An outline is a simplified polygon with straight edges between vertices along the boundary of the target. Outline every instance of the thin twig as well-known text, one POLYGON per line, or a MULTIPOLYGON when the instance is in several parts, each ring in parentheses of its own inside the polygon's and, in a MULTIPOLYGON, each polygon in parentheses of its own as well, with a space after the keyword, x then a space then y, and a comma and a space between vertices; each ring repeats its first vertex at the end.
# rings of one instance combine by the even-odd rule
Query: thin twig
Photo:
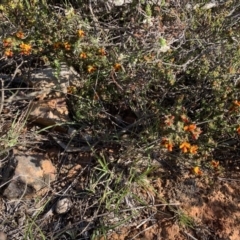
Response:
MULTIPOLYGON (((20 68, 23 64, 25 62, 22 60, 21 62, 16 68, 12 76, 11 75, 11 80, 10 81, 7 85, 6 87, 10 87, 9 86, 12 82, 16 76, 17 74, 18 72, 19 74, 20 68)), ((16 91, 16 93, 15 96, 17 93, 16 91)))
POLYGON ((114 72, 112 69, 111 74, 112 81, 122 92, 123 90, 123 89, 117 82, 114 76, 114 72))
POLYGON ((148 218, 143 220, 137 227, 136 225, 136 229, 138 229, 147 222, 153 220, 155 220, 151 217, 155 215, 155 213, 153 214, 149 217, 148 218))
POLYGON ((218 177, 218 180, 223 181, 235 181, 240 182, 240 180, 237 179, 225 178, 218 177))
POLYGON ((4 84, 2 79, 0 79, 0 115, 3 109, 4 101, 4 84))
POLYGON ((189 237, 194 240, 198 240, 198 239, 194 237, 190 234, 184 231, 182 232, 187 235, 189 237))
POLYGON ((168 203, 164 204, 160 204, 152 205, 148 206, 150 205, 146 206, 141 206, 133 208, 125 209, 124 209, 119 212, 123 212, 137 210, 145 208, 155 207, 164 206, 178 206, 182 204, 179 203, 168 203))
POLYGON ((137 234, 132 238, 129 240, 133 240, 134 239, 141 234, 145 232, 154 226, 155 225, 152 225, 147 228, 143 230, 137 234))

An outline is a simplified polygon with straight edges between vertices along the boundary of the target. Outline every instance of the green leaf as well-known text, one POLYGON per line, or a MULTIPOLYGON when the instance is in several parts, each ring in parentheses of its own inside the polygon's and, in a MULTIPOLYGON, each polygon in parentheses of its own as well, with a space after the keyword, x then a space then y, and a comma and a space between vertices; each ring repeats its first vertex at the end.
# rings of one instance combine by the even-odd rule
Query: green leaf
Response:
POLYGON ((165 47, 167 45, 166 40, 167 39, 161 38, 160 37, 159 42, 161 47, 165 47))

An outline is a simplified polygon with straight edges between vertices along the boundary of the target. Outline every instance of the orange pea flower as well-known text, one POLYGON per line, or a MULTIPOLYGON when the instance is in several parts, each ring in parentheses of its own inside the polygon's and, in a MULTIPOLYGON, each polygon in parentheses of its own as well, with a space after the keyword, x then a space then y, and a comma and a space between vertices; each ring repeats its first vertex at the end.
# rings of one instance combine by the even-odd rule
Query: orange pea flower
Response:
POLYGON ((119 63, 115 63, 114 66, 113 66, 115 71, 119 71, 121 69, 122 65, 119 63))
POLYGON ((196 129, 196 125, 194 124, 189 124, 191 125, 184 126, 184 130, 186 131, 190 131, 191 132, 195 130, 196 129))
POLYGON ((6 49, 4 53, 4 55, 8 57, 12 57, 13 55, 13 53, 11 49, 6 49))
POLYGON ((170 150, 170 153, 173 149, 173 145, 169 140, 165 139, 163 139, 161 143, 161 145, 162 145, 166 148, 167 148, 169 152, 170 150))
POLYGON ((67 89, 67 93, 70 94, 74 94, 76 91, 76 87, 72 86, 68 86, 67 89))
POLYGON ((198 146, 194 145, 190 146, 189 152, 192 154, 196 154, 198 149, 198 146))
POLYGON ((183 142, 180 146, 179 148, 181 149, 183 153, 187 153, 191 146, 190 143, 186 142, 183 142))
POLYGON ((196 140, 200 137, 199 136, 202 132, 200 128, 198 127, 193 131, 192 132, 192 136, 194 140, 196 140))
POLYGON ((232 105, 229 110, 229 112, 233 112, 237 110, 238 108, 239 110, 240 105, 240 101, 236 100, 234 101, 233 101, 232 105))
POLYGON ((234 102, 233 100, 233 104, 239 107, 240 107, 240 101, 235 100, 234 102))
POLYGON ((104 56, 106 55, 106 52, 104 48, 100 48, 98 51, 99 55, 104 56))
POLYGON ((80 30, 77 31, 78 36, 80 37, 84 37, 85 36, 85 32, 84 31, 80 29, 80 30))
POLYGON ((191 132, 192 134, 193 139, 196 140, 198 139, 200 134, 202 133, 201 129, 194 124, 189 124, 191 125, 184 126, 184 130, 187 131, 191 132))
POLYGON ((3 46, 6 47, 11 47, 12 41, 9 37, 8 39, 4 39, 3 42, 3 46))
POLYGON ((23 39, 24 37, 24 33, 21 31, 20 31, 16 33, 16 35, 18 38, 23 39))
POLYGON ((184 114, 183 114, 180 116, 183 122, 185 123, 189 123, 189 121, 188 117, 184 114))
POLYGON ((92 73, 92 72, 96 71, 96 67, 92 65, 88 65, 87 68, 88 73, 92 73))
POLYGON ((240 136, 240 125, 237 129, 237 132, 240 136))
POLYGON ((194 166, 191 170, 191 171, 193 174, 201 176, 202 174, 202 173, 201 169, 197 166, 195 168, 194 166))
POLYGON ((31 51, 32 48, 31 45, 22 43, 20 44, 21 54, 25 55, 29 55, 31 51))
POLYGON ((83 53, 80 53, 80 58, 82 59, 86 59, 87 58, 87 54, 85 52, 81 52, 83 53))
POLYGON ((168 143, 166 146, 166 148, 169 149, 167 150, 171 152, 173 149, 173 144, 172 143, 168 143))
POLYGON ((173 124, 175 117, 171 115, 167 115, 166 117, 165 115, 165 121, 164 122, 167 126, 171 126, 173 124))
POLYGON ((69 51, 71 49, 71 45, 67 42, 63 42, 65 43, 63 44, 65 49, 69 51))
POLYGON ((54 50, 55 49, 59 49, 61 47, 62 43, 60 42, 55 42, 53 45, 54 50))
POLYGON ((211 164, 214 168, 218 168, 219 164, 219 161, 212 160, 211 163, 211 164))

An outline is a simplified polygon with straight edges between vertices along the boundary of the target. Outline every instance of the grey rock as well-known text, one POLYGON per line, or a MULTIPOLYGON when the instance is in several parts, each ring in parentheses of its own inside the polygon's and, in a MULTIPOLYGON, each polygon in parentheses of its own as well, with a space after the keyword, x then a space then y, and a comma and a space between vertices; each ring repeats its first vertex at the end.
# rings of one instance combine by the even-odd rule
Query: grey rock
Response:
POLYGON ((0 231, 0 240, 7 240, 7 234, 3 233, 5 232, 0 231))
POLYGON ((64 214, 66 213, 71 209, 72 205, 72 201, 68 198, 61 198, 63 199, 59 199, 56 204, 55 208, 55 212, 58 214, 64 214))
POLYGON ((59 71, 58 71, 54 69, 50 66, 40 69, 33 70, 35 71, 31 73, 31 80, 34 84, 37 87, 47 89, 50 91, 54 89, 62 91, 63 93, 67 93, 67 87, 70 85, 76 85, 79 80, 80 76, 79 75, 72 67, 68 67, 66 63, 62 63, 61 62, 59 71))

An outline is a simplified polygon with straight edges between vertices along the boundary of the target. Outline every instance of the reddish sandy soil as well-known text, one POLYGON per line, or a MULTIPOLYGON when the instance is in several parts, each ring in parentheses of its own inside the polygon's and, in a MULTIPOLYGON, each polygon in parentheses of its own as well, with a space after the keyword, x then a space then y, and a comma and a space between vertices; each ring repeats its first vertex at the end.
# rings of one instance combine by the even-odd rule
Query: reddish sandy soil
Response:
POLYGON ((209 179, 203 176, 199 178, 192 177, 189 173, 185 175, 187 176, 177 181, 164 181, 159 179, 155 183, 155 187, 164 198, 169 200, 169 202, 180 203, 180 209, 188 216, 192 218, 194 222, 192 227, 184 227, 179 219, 166 208, 162 208, 163 212, 158 211, 158 213, 154 216, 152 221, 147 221, 139 227, 135 223, 130 227, 125 227, 114 233, 109 236, 108 239, 115 240, 137 239, 140 240, 146 239, 159 240, 163 239, 174 240, 194 239, 239 240, 240 238, 240 195, 239 180, 234 180, 229 178, 225 178, 216 177, 216 179, 209 179))

